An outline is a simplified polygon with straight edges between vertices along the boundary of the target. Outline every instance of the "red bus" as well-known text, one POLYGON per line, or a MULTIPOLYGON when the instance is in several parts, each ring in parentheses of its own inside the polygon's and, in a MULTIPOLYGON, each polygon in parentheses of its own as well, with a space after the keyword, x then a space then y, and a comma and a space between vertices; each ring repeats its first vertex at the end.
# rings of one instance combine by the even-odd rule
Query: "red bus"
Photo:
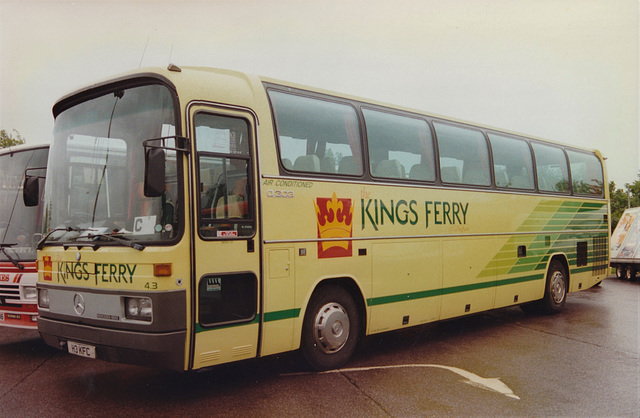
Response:
POLYGON ((36 245, 42 237, 42 211, 41 196, 28 206, 24 203, 22 190, 27 175, 38 178, 38 182, 43 182, 45 174, 49 149, 49 145, 25 146, 8 147, 0 150, 0 322, 0 326, 37 329, 37 292, 36 245))

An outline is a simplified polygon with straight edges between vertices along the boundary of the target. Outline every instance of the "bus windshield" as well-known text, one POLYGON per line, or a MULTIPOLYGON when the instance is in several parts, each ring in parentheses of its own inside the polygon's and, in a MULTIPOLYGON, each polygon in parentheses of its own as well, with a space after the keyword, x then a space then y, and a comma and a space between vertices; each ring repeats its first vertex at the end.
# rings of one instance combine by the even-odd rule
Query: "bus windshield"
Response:
POLYGON ((38 218, 41 210, 40 206, 26 207, 23 202, 22 187, 25 177, 25 170, 32 169, 34 175, 44 176, 47 160, 47 148, 41 148, 26 151, 3 153, 0 158, 0 243, 3 249, 0 253, 0 261, 8 261, 15 260, 26 261, 35 260, 36 256, 35 247, 40 237, 41 223, 38 218))
MULTIPOLYGON (((48 174, 56 181, 47 182, 45 190, 45 241, 61 243, 89 241, 100 241, 102 245, 116 245, 124 241, 167 241, 178 235, 178 188, 180 172, 175 150, 166 150, 165 185, 162 197, 146 197, 144 193, 144 177, 145 151, 143 140, 175 136, 175 116, 171 92, 164 86, 155 84, 114 91, 80 103, 61 112, 56 119, 48 174)), ((170 138, 162 145, 175 148, 175 138, 170 138)))

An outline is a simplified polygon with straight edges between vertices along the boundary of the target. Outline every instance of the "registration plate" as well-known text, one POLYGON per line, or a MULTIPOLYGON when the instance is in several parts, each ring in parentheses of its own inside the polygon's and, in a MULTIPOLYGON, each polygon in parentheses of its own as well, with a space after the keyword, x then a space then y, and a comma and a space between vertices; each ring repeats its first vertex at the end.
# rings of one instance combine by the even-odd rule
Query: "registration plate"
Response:
POLYGON ((71 341, 67 341, 68 353, 83 357, 95 359, 96 355, 95 346, 79 343, 71 341))

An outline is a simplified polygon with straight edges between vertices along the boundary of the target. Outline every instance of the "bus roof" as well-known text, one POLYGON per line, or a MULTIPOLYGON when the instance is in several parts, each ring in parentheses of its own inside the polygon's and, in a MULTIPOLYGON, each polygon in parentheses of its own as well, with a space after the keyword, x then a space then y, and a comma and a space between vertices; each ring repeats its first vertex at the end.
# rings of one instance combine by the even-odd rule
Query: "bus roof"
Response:
MULTIPOLYGON (((231 93, 225 98, 234 98, 230 104, 247 105, 265 90, 263 83, 267 83, 334 97, 351 101, 414 114, 420 116, 454 122, 493 132, 520 137, 542 142, 594 153, 603 160, 602 154, 597 150, 568 144, 562 142, 464 120, 416 109, 324 89, 312 87, 278 79, 233 70, 205 67, 179 67, 171 63, 167 68, 158 67, 142 68, 123 73, 94 84, 88 85, 59 99, 53 107, 54 117, 67 107, 65 103, 72 101, 73 97, 88 90, 99 89, 110 84, 137 78, 149 77, 163 80, 174 87, 179 86, 181 99, 193 100, 204 99, 203 92, 209 81, 212 86, 224 83, 231 93)), ((217 94, 222 90, 216 89, 217 94)))
POLYGON ((9 154, 37 149, 48 148, 50 144, 21 144, 0 149, 0 155, 9 154))

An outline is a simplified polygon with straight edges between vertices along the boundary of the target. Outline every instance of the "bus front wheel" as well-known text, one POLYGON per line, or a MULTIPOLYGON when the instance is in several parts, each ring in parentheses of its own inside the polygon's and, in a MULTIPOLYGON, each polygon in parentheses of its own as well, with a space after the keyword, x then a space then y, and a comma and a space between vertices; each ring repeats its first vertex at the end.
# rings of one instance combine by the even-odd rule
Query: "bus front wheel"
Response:
POLYGON ((301 349, 308 363, 315 369, 319 371, 334 369, 344 366, 355 350, 360 330, 360 322, 357 307, 351 295, 342 287, 333 285, 327 285, 318 289, 311 299, 304 318, 301 345, 301 349))

